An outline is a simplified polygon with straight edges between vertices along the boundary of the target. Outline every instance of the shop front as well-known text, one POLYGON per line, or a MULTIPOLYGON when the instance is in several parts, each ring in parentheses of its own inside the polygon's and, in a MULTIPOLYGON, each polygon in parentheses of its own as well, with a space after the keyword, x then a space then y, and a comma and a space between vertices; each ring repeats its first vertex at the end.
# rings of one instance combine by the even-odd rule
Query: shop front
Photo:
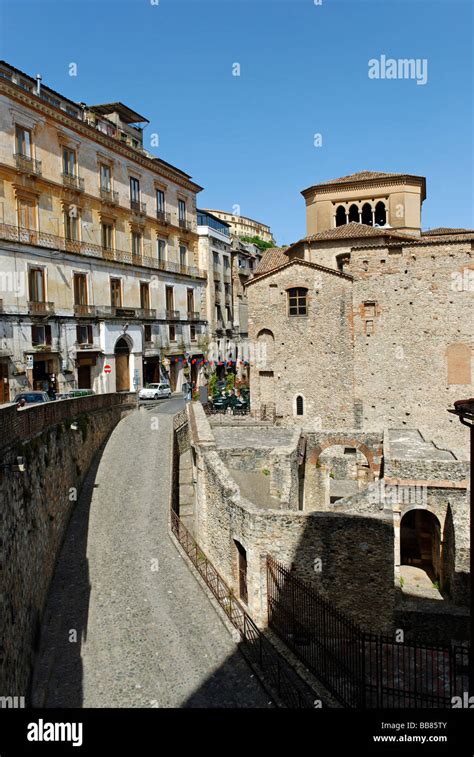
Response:
POLYGON ((29 382, 34 390, 43 391, 47 392, 51 395, 55 394, 58 390, 59 357, 57 353, 39 353, 33 354, 32 368, 28 368, 29 376, 29 382))
POLYGON ((161 366, 160 355, 156 356, 148 356, 143 359, 143 375, 144 387, 148 384, 155 383, 160 383, 162 379, 161 366))
POLYGON ((78 351, 76 357, 77 381, 77 385, 78 389, 93 389, 95 370, 99 353, 96 351, 78 351))
POLYGON ((9 375, 9 358, 0 358, 0 405, 6 403, 10 402, 9 375))

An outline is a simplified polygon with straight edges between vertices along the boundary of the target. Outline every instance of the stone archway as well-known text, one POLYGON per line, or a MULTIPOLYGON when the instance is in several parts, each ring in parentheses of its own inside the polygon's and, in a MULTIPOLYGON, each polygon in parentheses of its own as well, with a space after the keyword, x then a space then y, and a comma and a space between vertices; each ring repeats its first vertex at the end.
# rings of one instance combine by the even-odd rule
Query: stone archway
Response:
POLYGON ((130 391, 130 372, 129 368, 130 354, 130 346, 128 340, 124 337, 120 337, 116 343, 114 351, 115 359, 116 392, 126 391, 130 391))
POLYGON ((434 582, 440 577, 441 558, 441 528, 440 523, 436 515, 428 510, 420 508, 412 508, 403 515, 400 524, 400 565, 407 565, 423 569, 434 582))
POLYGON ((309 462, 317 465, 321 453, 327 448, 333 446, 344 446, 354 448, 363 454, 366 459, 370 469, 374 477, 378 477, 380 470, 380 464, 375 462, 375 458, 374 451, 364 443, 359 440, 352 437, 338 437, 327 437, 324 441, 320 441, 312 450, 309 458, 309 462))

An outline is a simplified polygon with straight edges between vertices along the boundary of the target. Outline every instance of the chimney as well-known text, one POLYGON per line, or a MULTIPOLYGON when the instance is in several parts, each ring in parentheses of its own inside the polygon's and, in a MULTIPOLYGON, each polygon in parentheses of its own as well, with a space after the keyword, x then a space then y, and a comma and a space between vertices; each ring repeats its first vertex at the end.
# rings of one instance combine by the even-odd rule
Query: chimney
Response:
POLYGON ((37 81, 36 88, 36 93, 39 97, 40 96, 41 90, 41 82, 42 78, 41 74, 38 73, 36 77, 36 83, 37 81))

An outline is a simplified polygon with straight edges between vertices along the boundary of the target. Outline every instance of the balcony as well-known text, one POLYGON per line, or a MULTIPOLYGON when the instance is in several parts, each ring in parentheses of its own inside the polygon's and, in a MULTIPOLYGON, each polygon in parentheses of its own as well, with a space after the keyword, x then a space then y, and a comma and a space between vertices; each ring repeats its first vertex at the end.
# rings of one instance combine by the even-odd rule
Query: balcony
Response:
POLYGON ((166 225, 170 223, 171 217, 170 213, 168 212, 157 210, 156 214, 157 220, 161 223, 166 224, 166 225))
POLYGON ((200 319, 200 313, 197 311, 188 311, 187 316, 188 320, 191 321, 199 321, 200 319))
POLYGON ((119 193, 110 189, 100 188, 100 194, 101 198, 104 203, 109 205, 114 206, 119 204, 119 193))
POLYGON ((219 305, 221 302, 222 301, 221 294, 220 292, 216 290, 214 300, 215 298, 215 303, 219 305))
POLYGON ((225 302, 226 306, 232 306, 232 297, 230 294, 226 294, 225 297, 225 302))
POLYGON ((82 256, 98 258, 109 261, 139 265, 147 268, 185 275, 194 278, 207 279, 207 271, 193 266, 183 266, 173 261, 161 260, 150 254, 151 250, 145 245, 143 250, 144 254, 140 256, 132 255, 131 251, 126 251, 113 248, 106 248, 92 242, 81 240, 69 240, 64 237, 20 226, 6 224, 0 222, 0 239, 10 242, 14 242, 57 251, 64 251, 76 253, 82 256))
POLYGON ((28 312, 32 315, 38 315, 42 316, 47 315, 54 314, 54 302, 44 302, 28 301, 28 312))
POLYGON ((188 219, 179 218, 178 221, 179 228, 186 232, 192 230, 192 222, 187 220, 188 219))
POLYGON ((28 156, 23 155, 19 153, 15 153, 15 159, 17 170, 23 173, 33 176, 42 176, 42 165, 41 161, 36 160, 28 156))
POLYGON ((130 202, 130 207, 133 212, 138 214, 141 215, 146 215, 146 203, 136 200, 131 199, 130 202))
POLYGON ((221 319, 217 319, 215 323, 215 330, 221 332, 223 332, 224 328, 224 324, 222 320, 221 319))
POLYGON ((78 317, 95 317, 97 314, 97 310, 96 306, 92 305, 84 304, 74 304, 74 314, 78 317))
POLYGON ((156 320, 157 316, 157 312, 156 309, 146 308, 140 308, 136 310, 136 317, 145 320, 156 320))
POLYGON ((180 320, 180 311, 174 310, 168 310, 167 308, 166 313, 166 320, 170 321, 171 320, 180 320))
POLYGON ((84 192, 84 179, 80 177, 75 175, 67 174, 63 173, 62 176, 63 181, 63 185, 68 188, 80 192, 84 192))
POLYGON ((228 283, 232 282, 231 281, 231 278, 232 276, 230 268, 225 268, 224 271, 223 277, 225 282, 228 283))

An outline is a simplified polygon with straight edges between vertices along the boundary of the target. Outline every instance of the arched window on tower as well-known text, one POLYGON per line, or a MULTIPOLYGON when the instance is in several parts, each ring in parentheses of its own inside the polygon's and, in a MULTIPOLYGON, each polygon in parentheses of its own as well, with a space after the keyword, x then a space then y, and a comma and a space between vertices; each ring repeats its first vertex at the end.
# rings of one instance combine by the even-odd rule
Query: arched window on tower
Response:
POLYGON ((341 205, 337 207, 336 214, 336 226, 340 226, 346 224, 347 221, 346 216, 346 211, 344 206, 341 205))
POLYGON ((362 208, 362 224, 363 224, 371 226, 373 225, 372 213, 372 207, 369 203, 365 203, 362 208))
POLYGON ((296 415, 301 417, 304 413, 304 401, 302 396, 298 395, 296 398, 296 415))
POLYGON ((349 212, 349 222, 359 222, 359 210, 357 205, 353 203, 350 207, 349 212))
POLYGON ((378 201, 375 207, 375 224, 380 226, 384 226, 387 221, 387 217, 385 203, 381 201, 378 201))

